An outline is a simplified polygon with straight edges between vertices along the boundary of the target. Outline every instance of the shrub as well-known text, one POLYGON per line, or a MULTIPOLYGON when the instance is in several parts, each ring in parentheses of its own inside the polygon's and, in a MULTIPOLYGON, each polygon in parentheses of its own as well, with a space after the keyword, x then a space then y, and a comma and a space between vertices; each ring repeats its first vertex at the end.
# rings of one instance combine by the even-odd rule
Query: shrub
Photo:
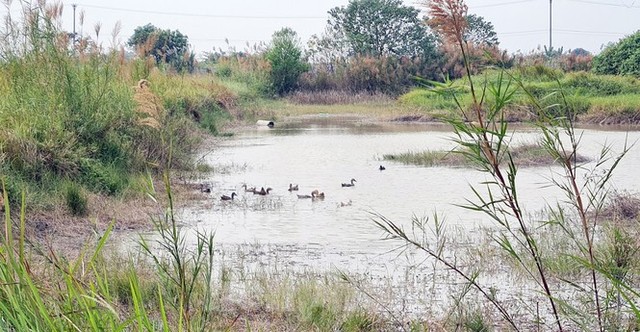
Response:
POLYGON ((72 182, 69 182, 65 185, 64 190, 65 202, 70 212, 74 215, 78 216, 85 215, 87 211, 88 201, 86 195, 82 191, 80 186, 72 182))
POLYGON ((598 55, 593 60, 593 71, 598 74, 629 75, 640 76, 640 30, 614 44, 610 45, 606 48, 598 55))

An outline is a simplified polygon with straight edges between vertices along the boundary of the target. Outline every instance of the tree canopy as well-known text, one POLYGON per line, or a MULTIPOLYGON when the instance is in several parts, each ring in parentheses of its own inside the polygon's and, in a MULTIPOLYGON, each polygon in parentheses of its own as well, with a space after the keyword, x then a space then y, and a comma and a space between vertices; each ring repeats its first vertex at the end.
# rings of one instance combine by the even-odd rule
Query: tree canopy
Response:
POLYGON ((399 0, 351 0, 346 7, 335 7, 329 11, 328 32, 328 38, 334 39, 333 47, 343 47, 351 55, 375 56, 375 57, 392 55, 401 56, 421 56, 435 54, 435 45, 433 36, 428 32, 427 28, 418 17, 419 12, 415 7, 406 6, 399 0))
POLYGON ((134 47, 144 56, 153 56, 158 64, 163 63, 171 64, 179 70, 189 61, 185 61, 185 55, 188 51, 188 37, 177 30, 160 29, 149 23, 147 25, 138 27, 134 30, 134 34, 129 39, 127 43, 129 46, 134 47))
POLYGON ((292 91, 296 86, 299 76, 309 68, 303 58, 301 44, 296 32, 289 28, 283 28, 273 34, 271 42, 265 54, 267 60, 271 66, 270 75, 271 83, 276 93, 283 94, 292 91))
POLYGON ((481 16, 470 14, 466 16, 467 23, 467 27, 463 36, 465 41, 470 42, 476 45, 497 46, 499 43, 497 35, 495 31, 492 23, 487 21, 481 16))

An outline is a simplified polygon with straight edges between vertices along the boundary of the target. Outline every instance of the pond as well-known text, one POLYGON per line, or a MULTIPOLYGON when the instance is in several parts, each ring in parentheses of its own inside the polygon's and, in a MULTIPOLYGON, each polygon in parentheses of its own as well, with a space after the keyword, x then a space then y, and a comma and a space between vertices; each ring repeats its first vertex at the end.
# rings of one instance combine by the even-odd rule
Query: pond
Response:
MULTIPOLYGON (((382 160, 384 154, 431 150, 451 150, 454 146, 450 127, 442 124, 372 122, 349 116, 315 116, 289 120, 274 127, 253 127, 242 130, 203 155, 203 160, 215 170, 204 182, 211 183, 213 189, 205 201, 180 211, 180 218, 195 230, 215 230, 217 247, 227 251, 235 263, 286 267, 300 270, 329 271, 341 270, 348 273, 373 275, 406 282, 415 267, 413 260, 421 261, 422 256, 398 258, 397 254, 389 253, 401 243, 382 240, 384 234, 375 225, 376 213, 407 227, 412 218, 432 217, 435 211, 442 218, 450 231, 468 239, 469 243, 481 238, 484 231, 494 226, 484 215, 457 206, 474 197, 470 185, 477 186, 487 179, 485 174, 469 168, 411 166, 382 160), (315 189, 325 193, 325 200, 298 199, 297 194, 308 194, 315 189), (243 186, 273 188, 269 195, 257 195, 243 190, 243 186), (233 201, 221 201, 220 195, 239 194, 233 201), (287 191, 290 183, 299 185, 299 191, 287 191), (356 180, 354 187, 341 187, 352 178, 356 180), (380 171, 380 164, 387 169, 380 171)), ((519 193, 525 211, 534 219, 546 206, 564 198, 557 188, 549 185, 549 179, 561 171, 556 166, 521 168, 518 173, 519 193)), ((586 128, 579 130, 581 137, 581 154, 595 160, 605 144, 612 145, 614 151, 621 152, 626 140, 630 144, 640 139, 640 132, 586 128)), ((613 181, 618 189, 634 191, 640 184, 640 154, 633 148, 616 170, 613 181)), ((512 136, 514 143, 534 143, 538 135, 534 128, 514 126, 516 132, 512 136)), ((594 166, 592 161, 585 168, 594 166)))

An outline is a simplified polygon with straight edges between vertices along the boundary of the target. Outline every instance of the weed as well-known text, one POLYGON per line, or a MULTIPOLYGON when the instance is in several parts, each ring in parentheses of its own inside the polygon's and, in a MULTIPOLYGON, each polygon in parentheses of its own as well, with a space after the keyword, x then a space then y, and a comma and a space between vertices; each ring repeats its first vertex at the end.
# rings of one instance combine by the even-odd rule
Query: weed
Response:
POLYGON ((88 201, 86 196, 83 192, 81 187, 76 184, 72 182, 68 182, 64 188, 64 193, 66 204, 68 208, 72 214, 78 216, 82 216, 86 214, 88 206, 88 201))

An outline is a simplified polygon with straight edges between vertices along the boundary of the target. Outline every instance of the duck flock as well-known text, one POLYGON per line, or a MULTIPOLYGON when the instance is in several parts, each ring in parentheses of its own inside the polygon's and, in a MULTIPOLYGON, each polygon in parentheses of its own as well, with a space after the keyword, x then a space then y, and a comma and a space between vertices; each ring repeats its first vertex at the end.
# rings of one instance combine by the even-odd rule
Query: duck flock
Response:
MULTIPOLYGON (((270 187, 257 189, 257 187, 250 187, 245 184, 243 184, 241 188, 247 193, 251 193, 255 195, 260 195, 264 196, 269 195, 273 188, 270 187)), ((323 200, 325 197, 325 193, 315 189, 309 194, 297 194, 297 198, 300 199, 323 200)), ((237 195, 235 191, 228 195, 226 194, 220 196, 220 201, 233 201, 237 195)), ((341 187, 354 187, 357 180, 353 178, 345 183, 341 183, 341 187)), ((290 183, 287 190, 290 192, 299 191, 299 185, 297 184, 290 183)), ((206 185, 201 185, 201 191, 207 193, 211 193, 211 187, 206 185)), ((342 202, 338 205, 342 207, 351 205, 351 199, 347 202, 342 202)), ((384 166, 380 165, 378 169, 382 171, 386 169, 384 166)))

